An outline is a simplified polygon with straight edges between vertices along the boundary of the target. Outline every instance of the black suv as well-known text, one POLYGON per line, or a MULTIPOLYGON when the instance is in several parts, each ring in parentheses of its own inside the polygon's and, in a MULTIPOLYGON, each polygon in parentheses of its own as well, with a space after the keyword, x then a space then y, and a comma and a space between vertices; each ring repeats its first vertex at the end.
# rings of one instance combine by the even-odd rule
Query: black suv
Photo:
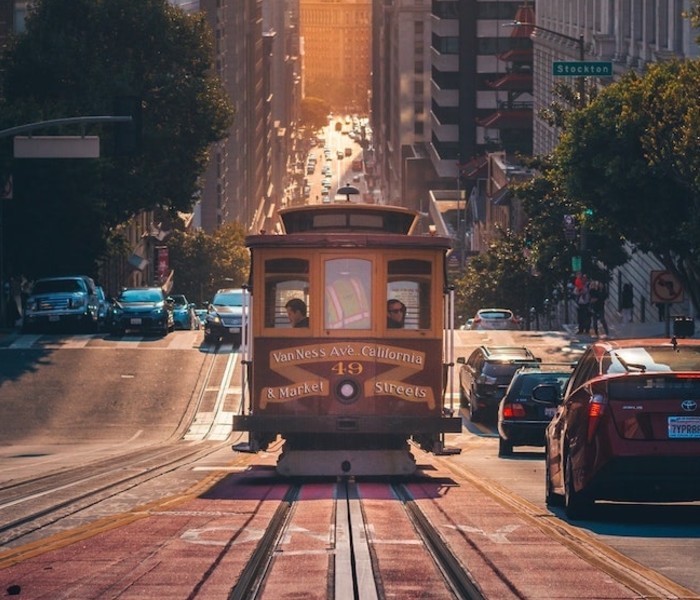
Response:
POLYGON ((494 423, 499 402, 503 396, 515 372, 522 367, 538 367, 541 361, 527 347, 501 346, 479 346, 468 358, 460 357, 456 361, 462 365, 459 371, 460 399, 461 405, 469 408, 470 421, 479 422, 487 418, 494 423))

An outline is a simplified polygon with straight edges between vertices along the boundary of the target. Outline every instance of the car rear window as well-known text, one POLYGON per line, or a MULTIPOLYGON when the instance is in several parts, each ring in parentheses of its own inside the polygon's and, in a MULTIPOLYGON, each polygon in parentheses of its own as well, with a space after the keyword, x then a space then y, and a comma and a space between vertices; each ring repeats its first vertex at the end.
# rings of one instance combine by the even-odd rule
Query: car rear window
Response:
POLYGON ((637 376, 610 380, 609 386, 609 394, 612 399, 618 400, 647 400, 673 398, 696 399, 700 394, 700 378, 656 375, 652 377, 637 376))
POLYGON ((478 316, 483 319, 509 319, 512 317, 512 313, 509 311, 481 311, 478 316))
POLYGON ((488 361, 490 362, 485 363, 483 370, 484 374, 495 377, 504 376, 512 376, 516 371, 524 366, 537 366, 537 363, 528 363, 524 361, 494 362, 488 361))
POLYGON ((569 373, 554 374, 550 373, 542 373, 540 374, 530 374, 519 377, 517 381, 515 382, 518 388, 517 391, 519 395, 529 396, 536 385, 544 384, 549 384, 558 385, 561 393, 570 375, 569 373))
POLYGON ((700 347, 690 346, 680 346, 675 349, 670 345, 666 346, 644 346, 626 348, 615 350, 604 356, 602 364, 603 372, 609 374, 630 372, 665 371, 700 371, 700 347))

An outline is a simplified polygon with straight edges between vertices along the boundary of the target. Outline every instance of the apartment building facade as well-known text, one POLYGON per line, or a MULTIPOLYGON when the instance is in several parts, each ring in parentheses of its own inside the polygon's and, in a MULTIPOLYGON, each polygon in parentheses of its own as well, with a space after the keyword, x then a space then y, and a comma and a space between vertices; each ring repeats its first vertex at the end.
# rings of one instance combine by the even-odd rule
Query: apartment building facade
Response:
POLYGON ((372 51, 372 43, 370 22, 372 15, 372 0, 300 0, 300 25, 304 48, 303 82, 305 96, 321 98, 328 102, 334 112, 344 114, 355 113, 366 115, 369 109, 370 70, 372 51))

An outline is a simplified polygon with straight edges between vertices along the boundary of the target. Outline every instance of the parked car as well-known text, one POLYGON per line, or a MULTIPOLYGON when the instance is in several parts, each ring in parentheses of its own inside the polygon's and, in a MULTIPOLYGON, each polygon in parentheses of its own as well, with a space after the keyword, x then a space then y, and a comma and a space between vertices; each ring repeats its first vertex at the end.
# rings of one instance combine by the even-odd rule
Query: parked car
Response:
POLYGON ((510 309, 496 308, 485 308, 478 310, 472 321, 471 330, 519 330, 521 327, 521 321, 510 309))
POLYGON ((497 426, 499 434, 499 456, 510 456, 513 452, 515 446, 544 446, 544 435, 546 427, 555 413, 561 393, 572 372, 571 367, 563 370, 551 370, 553 367, 543 365, 537 368, 527 367, 518 369, 513 376, 504 396, 499 402, 497 426), (534 399, 531 394, 537 385, 549 384, 558 386, 560 394, 556 401, 547 402, 534 399))
POLYGON ((171 298, 167 297, 160 287, 123 288, 113 302, 110 313, 110 331, 116 335, 122 335, 128 330, 138 330, 144 332, 156 332, 166 335, 174 329, 173 308, 173 302, 171 298))
POLYGON ((195 308, 195 312, 197 319, 196 329, 200 329, 204 327, 204 325, 207 313, 208 312, 206 308, 195 308))
POLYGON ((501 346, 480 346, 474 350, 468 358, 458 357, 457 362, 462 365, 459 371, 460 399, 461 405, 469 408, 469 414, 471 422, 479 422, 483 420, 495 421, 498 405, 506 390, 515 372, 521 367, 538 367, 541 361, 527 347, 501 346))
POLYGON ((224 338, 230 338, 240 344, 242 336, 243 290, 239 288, 225 288, 217 291, 209 305, 204 325, 204 338, 207 343, 215 342, 224 338))
MULTIPOLYGON (((589 517, 596 500, 636 502, 680 502, 700 500, 700 339, 668 340, 659 339, 630 339, 593 342, 579 360, 565 388, 563 399, 545 432, 546 500, 549 505, 564 504, 567 517, 576 519, 589 517)), ((533 392, 536 399, 552 401, 556 398, 557 386, 541 386, 533 392)))
POLYGON ((188 301, 185 295, 181 294, 171 294, 170 296, 173 302, 173 316, 175 329, 191 330, 198 328, 197 326, 198 320, 195 311, 195 304, 188 301))
POLYGON ((105 330, 107 327, 108 316, 110 309, 110 302, 101 286, 96 286, 95 290, 98 303, 98 310, 97 327, 99 331, 105 330))
POLYGON ((22 332, 30 332, 51 327, 76 327, 83 331, 96 331, 98 326, 98 300, 95 283, 91 278, 83 275, 42 278, 35 281, 27 300, 23 317, 22 332))

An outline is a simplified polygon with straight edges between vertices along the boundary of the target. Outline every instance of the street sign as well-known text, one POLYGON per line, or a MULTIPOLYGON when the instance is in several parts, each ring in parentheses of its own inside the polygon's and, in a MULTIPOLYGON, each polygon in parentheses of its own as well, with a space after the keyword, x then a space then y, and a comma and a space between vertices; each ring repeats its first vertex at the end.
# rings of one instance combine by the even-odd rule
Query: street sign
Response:
POLYGON ((14 136, 14 158, 100 158, 100 138, 96 136, 14 136))
POLYGON ((578 272, 582 270, 582 258, 579 256, 573 256, 572 258, 571 256, 571 261, 572 271, 574 272, 578 272))
POLYGON ((554 61, 552 74, 555 76, 572 77, 613 77, 613 72, 612 61, 554 61))
POLYGON ((684 291, 682 285, 675 276, 668 271, 651 271, 651 299, 652 303, 674 303, 683 302, 684 298, 684 291))

